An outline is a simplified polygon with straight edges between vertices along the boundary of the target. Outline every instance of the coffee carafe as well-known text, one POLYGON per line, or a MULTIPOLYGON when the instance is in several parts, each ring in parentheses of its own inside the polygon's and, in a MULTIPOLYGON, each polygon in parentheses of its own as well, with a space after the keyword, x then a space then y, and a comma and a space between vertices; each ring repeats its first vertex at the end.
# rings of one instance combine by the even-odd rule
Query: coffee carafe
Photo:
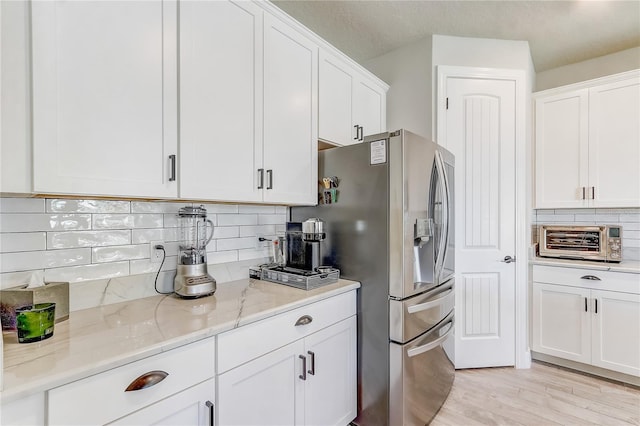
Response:
POLYGON ((213 235, 213 223, 206 218, 206 210, 203 205, 196 207, 187 206, 180 209, 178 213, 179 243, 177 272, 174 282, 174 292, 180 296, 187 298, 194 298, 213 294, 216 290, 216 280, 207 273, 206 247, 213 235))

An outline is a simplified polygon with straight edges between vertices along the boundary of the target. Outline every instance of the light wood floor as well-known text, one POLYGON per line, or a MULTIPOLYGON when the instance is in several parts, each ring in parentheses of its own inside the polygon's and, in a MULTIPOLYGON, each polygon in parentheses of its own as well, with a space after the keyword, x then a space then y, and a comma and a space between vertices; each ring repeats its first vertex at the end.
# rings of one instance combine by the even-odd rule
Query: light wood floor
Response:
POLYGON ((454 385, 448 398, 431 425, 436 426, 512 425, 539 426, 544 425, 640 425, 640 390, 617 383, 603 380, 547 365, 534 362, 531 369, 496 368, 461 370, 456 371, 454 385))

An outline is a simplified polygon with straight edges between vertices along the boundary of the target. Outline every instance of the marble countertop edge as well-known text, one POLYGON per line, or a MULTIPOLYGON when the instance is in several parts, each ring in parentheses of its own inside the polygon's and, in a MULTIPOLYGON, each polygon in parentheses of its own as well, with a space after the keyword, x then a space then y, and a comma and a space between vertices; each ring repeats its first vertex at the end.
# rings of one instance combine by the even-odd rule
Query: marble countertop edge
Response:
POLYGON ((536 256, 529 259, 530 263, 534 265, 539 265, 561 267, 566 267, 597 270, 606 271, 627 273, 640 274, 640 261, 623 261, 619 263, 613 263, 567 259, 545 258, 536 256))

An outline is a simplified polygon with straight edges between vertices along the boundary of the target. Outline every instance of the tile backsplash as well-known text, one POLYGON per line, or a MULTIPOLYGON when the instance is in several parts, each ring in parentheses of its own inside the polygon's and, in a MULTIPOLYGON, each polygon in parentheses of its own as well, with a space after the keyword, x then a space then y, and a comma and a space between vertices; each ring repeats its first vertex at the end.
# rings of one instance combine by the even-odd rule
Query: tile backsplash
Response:
MULTIPOLYGON (((178 225, 176 215, 178 209, 190 203, 131 201, 23 198, 0 198, 0 288, 7 288, 26 283, 35 273, 47 282, 54 281, 102 285, 110 280, 117 279, 120 285, 131 280, 130 276, 145 274, 154 279, 160 265, 150 261, 150 242, 163 241, 166 252, 166 258, 162 268, 159 288, 170 286, 177 262, 178 225)), ((285 206, 204 204, 209 217, 215 225, 213 238, 207 247, 208 262, 214 270, 217 265, 233 263, 250 264, 253 259, 260 261, 269 256, 269 247, 257 242, 260 235, 269 238, 284 233, 288 210, 285 206)), ((233 279, 234 273, 228 273, 228 268, 220 273, 233 279)))
POLYGON ((553 210, 545 209, 533 210, 532 225, 543 224, 565 224, 588 225, 618 225, 622 226, 622 232, 623 260, 640 261, 640 208, 621 208, 619 209, 557 209, 553 210))

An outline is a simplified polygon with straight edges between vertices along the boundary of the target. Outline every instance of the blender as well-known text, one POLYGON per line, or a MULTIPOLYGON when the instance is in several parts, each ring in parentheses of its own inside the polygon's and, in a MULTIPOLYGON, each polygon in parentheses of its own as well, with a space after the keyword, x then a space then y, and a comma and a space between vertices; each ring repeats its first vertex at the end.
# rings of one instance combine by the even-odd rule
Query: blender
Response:
POLYGON ((216 280, 207 273, 206 248, 213 235, 213 223, 206 218, 206 210, 203 205, 196 207, 187 206, 180 209, 178 213, 178 222, 180 239, 179 246, 177 272, 174 282, 174 292, 183 298, 194 298, 211 295, 216 291, 216 280))

